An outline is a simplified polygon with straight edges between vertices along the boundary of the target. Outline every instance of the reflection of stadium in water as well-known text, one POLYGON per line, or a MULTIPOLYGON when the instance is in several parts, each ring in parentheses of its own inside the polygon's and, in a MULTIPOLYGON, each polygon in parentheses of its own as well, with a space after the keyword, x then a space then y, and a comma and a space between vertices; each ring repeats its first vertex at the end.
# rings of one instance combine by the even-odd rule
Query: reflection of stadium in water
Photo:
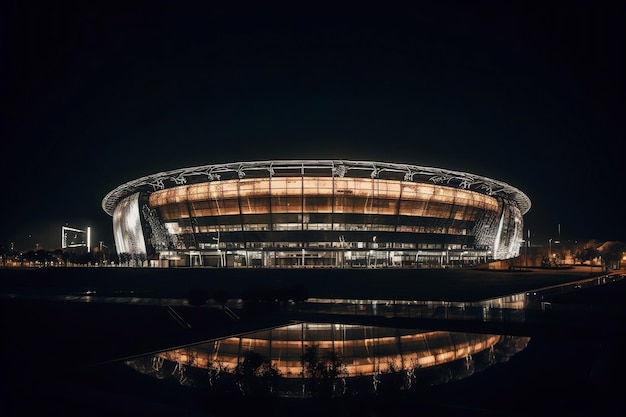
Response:
POLYGON ((364 386, 375 390, 377 380, 384 375, 404 373, 407 387, 418 381, 423 384, 433 385, 468 376, 492 364, 505 361, 511 356, 526 347, 530 338, 495 335, 460 333, 444 331, 422 331, 340 324, 301 323, 224 339, 169 351, 127 362, 127 364, 141 372, 161 378, 172 377, 184 385, 199 386, 217 375, 231 375, 251 351, 270 362, 273 369, 277 370, 284 383, 279 391, 284 395, 291 395, 299 390, 295 387, 307 373, 303 357, 311 347, 315 347, 319 359, 335 356, 341 364, 337 374, 345 384, 352 385, 352 392, 362 392, 364 386))

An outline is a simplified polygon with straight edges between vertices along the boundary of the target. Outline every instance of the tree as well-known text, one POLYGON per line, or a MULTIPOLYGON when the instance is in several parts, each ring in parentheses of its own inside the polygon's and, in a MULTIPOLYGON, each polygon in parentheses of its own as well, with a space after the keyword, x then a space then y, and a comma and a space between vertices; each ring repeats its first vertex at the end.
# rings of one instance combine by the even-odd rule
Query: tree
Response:
POLYGON ((111 262, 116 265, 119 265, 120 261, 120 259, 117 253, 114 251, 115 252, 111 252, 109 256, 111 262))
POLYGON ((66 251, 64 251, 61 256, 61 258, 63 262, 65 267, 67 267, 68 262, 70 258, 70 253, 66 251))
POLYGON ((613 269, 619 269, 621 265, 621 261, 625 251, 626 251, 626 244, 622 242, 618 241, 607 241, 599 247, 598 251, 600 255, 604 261, 605 267, 613 269))
POLYGON ((32 264, 36 259, 35 251, 33 250, 29 250, 22 255, 22 260, 27 262, 30 264, 32 264))
POLYGON ((148 259, 146 254, 144 253, 139 253, 137 256, 137 261, 140 267, 144 267, 147 260, 148 259))
POLYGON ((61 263, 64 261, 62 260, 63 250, 61 249, 55 249, 52 253, 52 255, 57 259, 55 260, 59 263, 61 263))
POLYGON ((0 252, 2 261, 2 265, 5 266, 7 262, 8 256, 8 252, 4 246, 2 245, 0 245, 0 252))
POLYGON ((599 256, 599 252, 597 248, 598 246, 592 241, 588 243, 582 248, 576 251, 575 256, 581 263, 581 264, 587 261, 591 262, 591 261, 599 256))
POLYGON ((303 376, 309 380, 311 392, 314 396, 325 398, 329 398, 338 395, 339 382, 347 373, 340 357, 333 351, 328 351, 320 355, 318 345, 306 346, 305 353, 301 356, 301 360, 303 367, 303 376))
POLYGON ((36 262, 40 264, 41 266, 45 266, 49 259, 49 252, 48 252, 44 249, 38 249, 35 253, 35 258, 36 262))
POLYGON ((85 265, 92 264, 94 260, 93 255, 92 253, 88 252, 81 252, 78 256, 78 264, 85 265))
POLYGON ((234 374, 237 385, 244 396, 264 397, 272 395, 276 392, 276 388, 280 377, 280 371, 267 359, 257 352, 253 351, 247 351, 243 357, 243 361, 236 366, 234 374))
POLYGON ((123 252, 119 254, 119 262, 121 265, 128 266, 128 262, 130 261, 131 257, 131 256, 129 253, 123 252))
POLYGON ((393 396, 398 394, 407 387, 408 379, 408 374, 406 369, 402 366, 398 367, 393 361, 389 361, 387 372, 381 372, 378 376, 378 381, 376 393, 383 396, 393 396))

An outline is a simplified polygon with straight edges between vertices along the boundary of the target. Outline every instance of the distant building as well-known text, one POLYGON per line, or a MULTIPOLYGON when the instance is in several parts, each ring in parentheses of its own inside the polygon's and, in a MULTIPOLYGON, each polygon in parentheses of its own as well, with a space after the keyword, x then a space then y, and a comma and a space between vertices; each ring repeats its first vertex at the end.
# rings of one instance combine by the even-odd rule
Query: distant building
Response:
POLYGON ((61 229, 61 248, 66 251, 86 251, 87 253, 91 252, 91 228, 80 229, 64 225, 61 229))
POLYGON ((264 267, 404 267, 466 265, 518 256, 523 238, 523 216, 531 207, 530 199, 519 190, 503 182, 472 174, 444 169, 396 163, 338 160, 278 160, 208 165, 157 173, 125 183, 107 194, 102 201, 103 210, 112 216, 116 248, 122 262, 163 266, 264 267))

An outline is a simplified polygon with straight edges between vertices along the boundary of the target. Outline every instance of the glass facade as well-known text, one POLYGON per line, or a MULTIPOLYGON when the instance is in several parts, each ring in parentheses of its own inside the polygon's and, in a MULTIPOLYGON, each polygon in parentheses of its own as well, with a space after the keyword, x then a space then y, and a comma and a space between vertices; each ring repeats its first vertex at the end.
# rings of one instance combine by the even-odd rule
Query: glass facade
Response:
POLYGON ((141 221, 141 217, 139 207, 139 194, 134 194, 122 200, 115 210, 113 217, 113 229, 117 252, 133 255, 137 255, 146 254, 146 248, 141 221))
POLYGON ((166 187, 162 177, 151 183, 146 180, 143 188, 126 185, 107 196, 102 206, 113 205, 114 230, 118 253, 142 256, 161 266, 276 267, 402 267, 460 265, 479 263, 494 259, 508 259, 518 255, 523 233, 523 214, 531 206, 526 196, 509 186, 486 179, 443 170, 420 172, 414 167, 386 164, 327 161, 285 161, 256 163, 222 166, 221 175, 204 172, 208 179, 200 178, 192 171, 169 177, 171 183, 166 187))

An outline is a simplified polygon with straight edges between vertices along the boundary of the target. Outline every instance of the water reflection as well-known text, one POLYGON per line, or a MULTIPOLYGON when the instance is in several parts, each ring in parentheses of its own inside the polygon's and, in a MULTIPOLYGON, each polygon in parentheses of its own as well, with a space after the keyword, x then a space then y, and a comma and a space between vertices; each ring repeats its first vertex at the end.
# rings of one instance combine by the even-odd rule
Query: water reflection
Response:
POLYGON ((462 333, 443 331, 422 331, 342 324, 300 323, 162 352, 126 362, 130 366, 140 372, 162 379, 168 379, 187 386, 238 392, 250 395, 260 391, 285 397, 326 395, 331 396, 378 393, 390 389, 406 390, 418 386, 431 386, 467 377, 495 363, 507 361, 509 357, 525 348, 531 338, 525 337, 462 333))

